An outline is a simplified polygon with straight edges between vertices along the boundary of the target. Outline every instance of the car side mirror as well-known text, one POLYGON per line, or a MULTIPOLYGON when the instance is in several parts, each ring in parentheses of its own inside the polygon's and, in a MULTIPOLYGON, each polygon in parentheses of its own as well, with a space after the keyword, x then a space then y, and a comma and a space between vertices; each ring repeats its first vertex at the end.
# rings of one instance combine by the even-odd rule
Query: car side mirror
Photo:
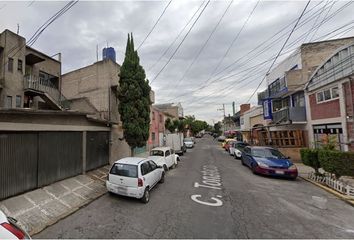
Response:
POLYGON ((157 168, 162 168, 162 166, 157 165, 157 168))

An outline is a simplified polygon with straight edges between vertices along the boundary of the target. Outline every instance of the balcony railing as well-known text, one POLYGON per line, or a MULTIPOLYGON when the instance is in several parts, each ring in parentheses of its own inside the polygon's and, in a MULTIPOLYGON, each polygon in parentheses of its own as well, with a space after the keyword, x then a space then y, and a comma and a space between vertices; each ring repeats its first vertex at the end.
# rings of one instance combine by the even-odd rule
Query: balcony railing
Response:
POLYGON ((306 120, 306 112, 305 107, 287 107, 275 112, 273 112, 273 121, 274 123, 291 122, 305 122, 306 120))
POLYGON ((27 75, 25 76, 24 77, 24 89, 29 89, 48 94, 51 99, 55 101, 55 103, 59 105, 62 109, 68 109, 70 108, 70 104, 68 100, 61 94, 57 87, 53 85, 50 81, 31 75, 27 75))

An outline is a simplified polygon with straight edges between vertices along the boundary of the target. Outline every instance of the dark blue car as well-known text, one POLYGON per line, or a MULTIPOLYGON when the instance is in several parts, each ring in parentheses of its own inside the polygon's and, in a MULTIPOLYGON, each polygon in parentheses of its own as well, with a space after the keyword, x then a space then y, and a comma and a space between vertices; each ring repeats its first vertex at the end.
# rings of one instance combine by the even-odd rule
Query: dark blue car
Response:
POLYGON ((298 172, 296 167, 289 158, 284 156, 281 152, 274 148, 269 147, 247 146, 242 153, 241 160, 242 164, 247 166, 251 169, 254 174, 260 174, 274 176, 279 176, 286 177, 294 179, 298 176, 298 172))

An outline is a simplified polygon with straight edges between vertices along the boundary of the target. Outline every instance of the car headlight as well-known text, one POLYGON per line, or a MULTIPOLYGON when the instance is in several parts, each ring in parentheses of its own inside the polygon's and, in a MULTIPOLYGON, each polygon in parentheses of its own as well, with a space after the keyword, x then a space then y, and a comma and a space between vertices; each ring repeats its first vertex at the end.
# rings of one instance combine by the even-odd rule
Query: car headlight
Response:
POLYGON ((295 164, 292 165, 287 169, 292 170, 296 170, 297 168, 295 164))
POLYGON ((267 167, 270 167, 266 164, 262 162, 257 162, 257 164, 261 167, 269 168, 267 167))

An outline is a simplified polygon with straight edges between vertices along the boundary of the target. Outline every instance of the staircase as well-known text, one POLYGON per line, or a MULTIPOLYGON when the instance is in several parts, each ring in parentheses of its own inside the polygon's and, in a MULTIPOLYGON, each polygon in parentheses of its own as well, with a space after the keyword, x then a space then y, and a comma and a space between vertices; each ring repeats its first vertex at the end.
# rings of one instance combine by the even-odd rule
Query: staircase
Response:
POLYGON ((25 93, 28 93, 34 96, 39 96, 48 104, 55 109, 60 110, 66 110, 70 109, 70 104, 69 102, 52 83, 43 79, 31 75, 27 75, 25 76, 24 77, 24 89, 25 93))

